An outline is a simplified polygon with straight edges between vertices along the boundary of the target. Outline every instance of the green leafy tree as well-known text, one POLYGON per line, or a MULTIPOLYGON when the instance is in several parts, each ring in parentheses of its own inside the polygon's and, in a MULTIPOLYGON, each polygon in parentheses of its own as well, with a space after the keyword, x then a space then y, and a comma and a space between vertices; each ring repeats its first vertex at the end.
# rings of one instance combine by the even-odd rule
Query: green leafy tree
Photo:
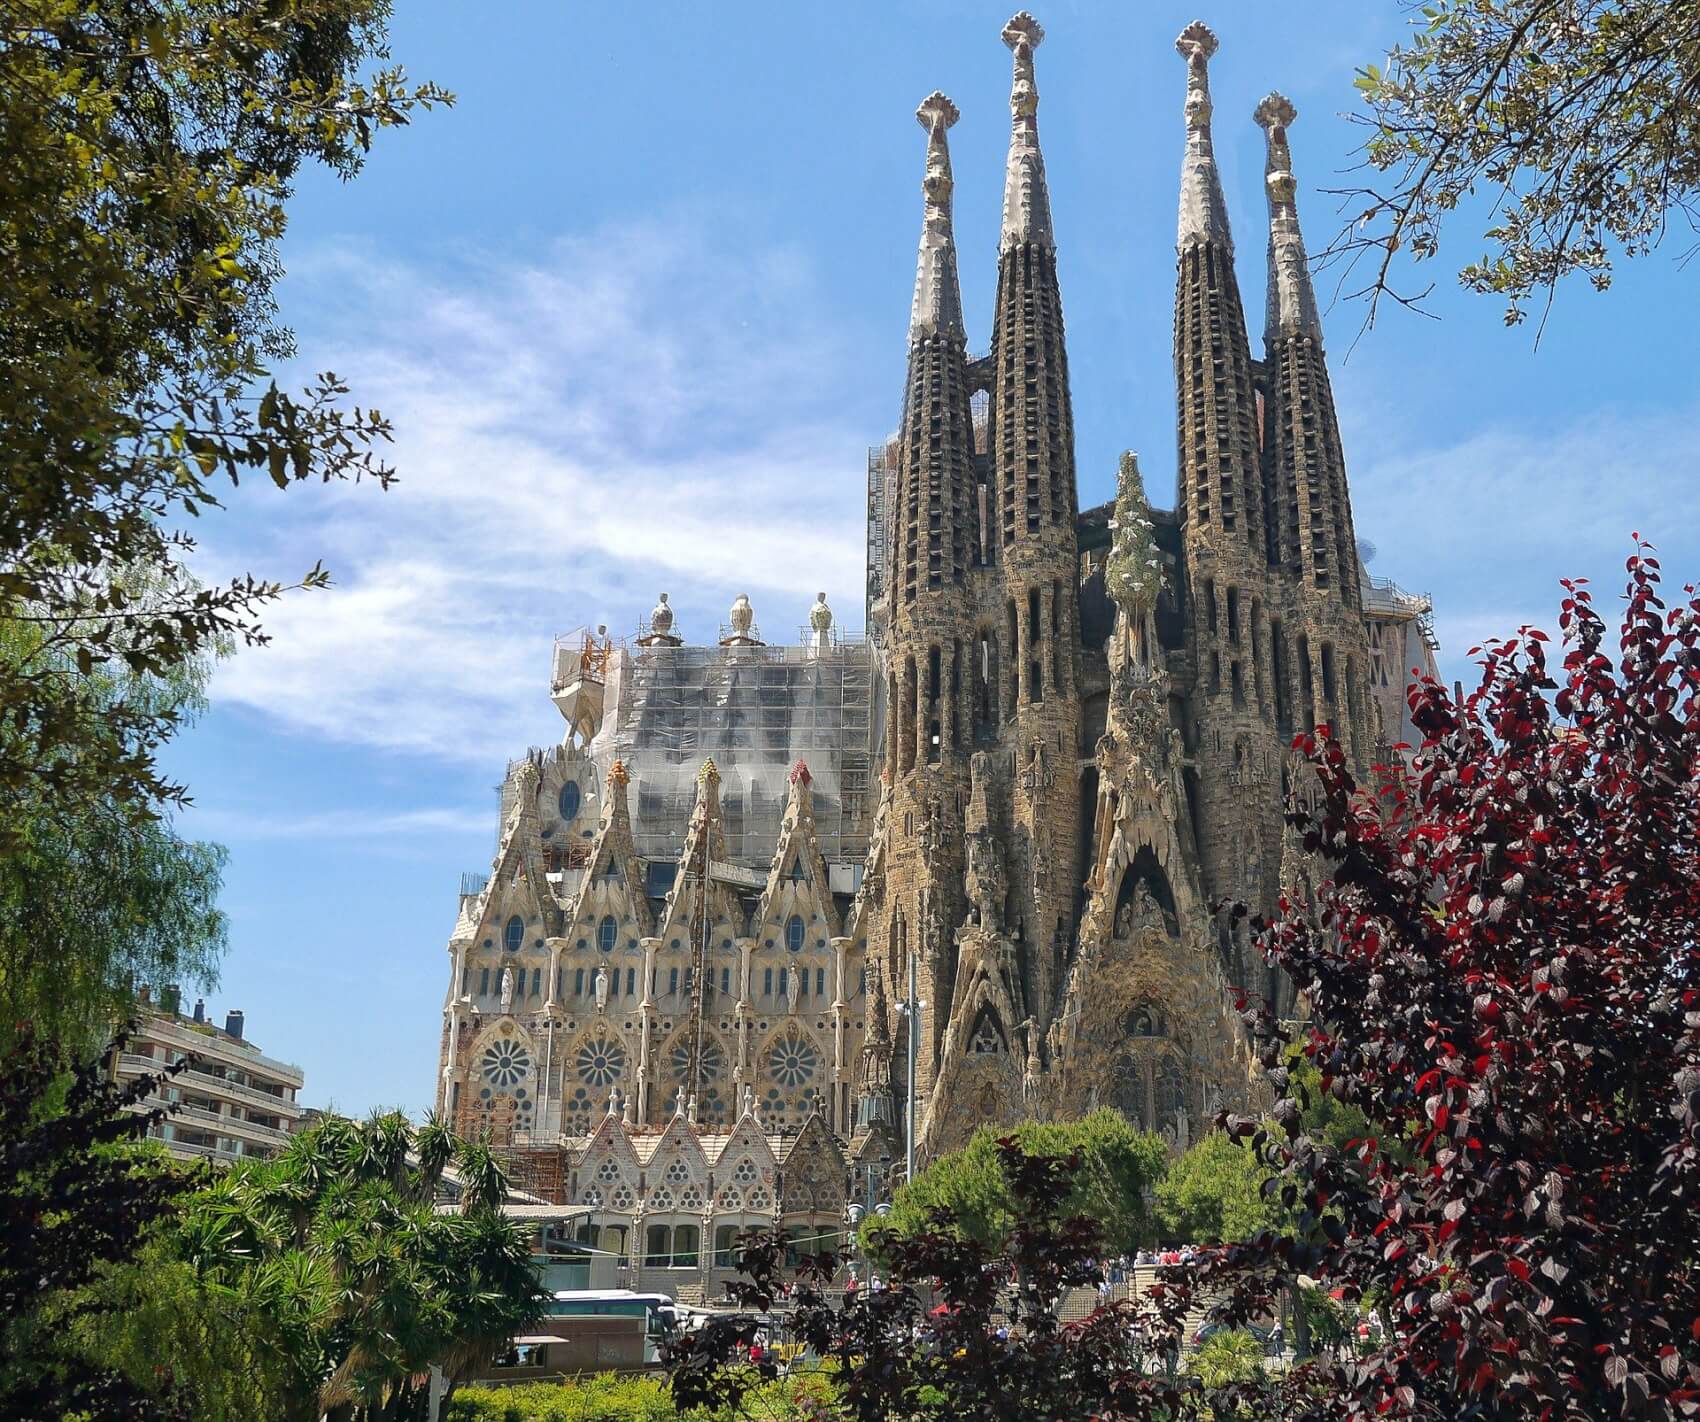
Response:
POLYGON ((931 1229, 939 1211, 951 1216, 951 1228, 989 1247, 1008 1235, 1015 1206, 999 1142, 1009 1138, 1026 1154, 1076 1157, 1076 1166, 1070 1173, 1066 1211, 1098 1222, 1103 1247, 1113 1251, 1131 1250, 1151 1237, 1152 1224, 1144 1201, 1166 1167, 1168 1151, 1160 1138, 1140 1131, 1117 1112, 1102 1108, 1079 1121, 1054 1123, 1026 1122, 1011 1132, 982 1127, 963 1150, 941 1157, 896 1192, 889 1217, 868 1221, 863 1228, 863 1244, 877 1256, 885 1249, 880 1238, 888 1232, 904 1238, 931 1229))
POLYGON ((132 1111, 157 1089, 163 1077, 147 1075, 121 1087, 111 1079, 100 1052, 72 1061, 60 1047, 25 1029, 0 1060, 0 1416, 32 1422, 65 1417, 147 1419, 186 1416, 187 1401, 152 1357, 140 1378, 83 1353, 72 1328, 100 1332, 115 1319, 111 1301, 84 1293, 104 1270, 132 1260, 150 1230, 176 1210, 186 1182, 153 1152, 137 1149, 138 1140, 158 1114, 132 1111))
POLYGON ((1278 1227, 1284 1217, 1277 1197, 1263 1187, 1272 1173, 1226 1134, 1211 1131, 1175 1160, 1155 1188, 1153 1205, 1160 1232, 1167 1241, 1207 1244, 1227 1243, 1248 1240, 1263 1230, 1278 1227))
MULTIPOLYGON (((302 166, 318 163, 347 178, 359 171, 373 134, 449 97, 385 62, 386 0, 8 0, 0 19, 0 628, 27 623, 38 635, 0 678, 0 826, 19 796, 143 815, 184 795, 155 761, 182 708, 127 699, 102 708, 89 674, 107 663, 161 678, 226 639, 264 640, 256 615, 285 585, 247 575, 220 587, 199 587, 177 577, 193 545, 186 530, 246 474, 276 483, 392 477, 374 451, 391 433, 380 413, 348 405, 341 381, 323 374, 297 395, 278 388, 270 368, 295 350, 274 301, 287 202, 302 166), (162 598, 139 597, 125 569, 152 568, 170 591, 162 598)), ((317 566, 295 584, 326 582, 317 566)))
MULTIPOLYGON (((109 797, 67 800, 37 781, 13 792, 6 831, 9 852, 0 853, 0 1040, 22 1021, 79 1049, 97 1046, 129 1009, 135 985, 175 983, 212 986, 226 943, 226 919, 216 906, 226 856, 221 846, 184 840, 165 819, 139 819, 109 797)), ((82 673, 65 668, 79 684, 78 715, 92 722, 138 714, 185 722, 202 708, 211 657, 199 654, 156 674, 133 672, 121 662, 82 673)), ((43 633, 39 623, 0 623, 0 683, 40 654, 43 633)), ((158 579, 130 576, 138 597, 159 605, 158 579)))
POLYGON ((268 1352, 262 1380, 269 1379, 271 1416, 308 1422, 334 1410, 370 1418, 409 1416, 423 1403, 422 1378, 435 1365, 455 1384, 538 1319, 547 1297, 530 1262, 530 1231, 502 1216, 507 1179, 487 1148, 461 1141, 435 1120, 416 1130, 398 1113, 358 1123, 330 1116, 296 1138, 274 1160, 235 1167, 190 1200, 175 1243, 179 1257, 194 1269, 207 1301, 255 1323, 253 1335, 268 1352), (436 1200, 451 1165, 461 1190, 458 1206, 439 1209, 436 1200))
MULTIPOLYGON (((1248 1330, 1230 1329, 1213 1332, 1189 1358, 1189 1370, 1198 1376, 1206 1388, 1221 1389, 1233 1384, 1250 1382, 1262 1376, 1264 1353, 1262 1344, 1248 1330)), ((1228 1415, 1237 1415, 1231 1410, 1228 1415)))
POLYGON ((1365 158, 1378 177, 1344 193, 1351 220, 1325 256, 1363 259, 1372 322, 1379 297, 1420 301, 1421 293, 1400 293, 1391 286, 1394 257, 1401 250, 1421 262, 1439 253, 1443 226, 1461 206, 1486 212, 1485 253, 1459 272, 1465 287, 1504 298, 1508 324, 1524 320, 1531 296, 1545 291, 1548 305, 1559 280, 1579 272, 1601 291, 1611 283, 1613 253, 1640 257, 1660 245, 1674 219, 1692 233, 1700 174, 1700 8, 1693 0, 1422 0, 1411 0, 1412 34, 1381 66, 1367 65, 1356 81, 1368 104, 1365 158))

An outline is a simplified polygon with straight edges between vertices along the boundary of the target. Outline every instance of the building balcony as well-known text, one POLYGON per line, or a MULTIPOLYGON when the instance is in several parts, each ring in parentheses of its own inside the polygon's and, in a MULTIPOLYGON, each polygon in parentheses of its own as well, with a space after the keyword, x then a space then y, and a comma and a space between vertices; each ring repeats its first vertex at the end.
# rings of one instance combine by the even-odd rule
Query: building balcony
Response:
MULTIPOLYGON (((290 1100, 192 1068, 185 1068, 172 1078, 173 1083, 184 1088, 192 1087, 213 1097, 232 1099, 242 1104, 262 1107, 270 1114, 293 1120, 301 1116, 305 1109, 298 1101, 290 1100)), ((167 1064, 156 1059, 125 1053, 118 1058, 118 1074, 122 1078, 161 1072, 167 1064)))
POLYGON ((185 1055, 195 1055, 225 1066, 232 1066, 257 1075, 275 1077, 285 1086, 299 1090, 305 1081, 302 1067, 267 1056, 252 1047, 235 1043, 215 1032, 201 1032, 188 1025, 163 1017, 151 1017, 143 1020, 134 1036, 134 1041, 156 1043, 181 1050, 185 1055))

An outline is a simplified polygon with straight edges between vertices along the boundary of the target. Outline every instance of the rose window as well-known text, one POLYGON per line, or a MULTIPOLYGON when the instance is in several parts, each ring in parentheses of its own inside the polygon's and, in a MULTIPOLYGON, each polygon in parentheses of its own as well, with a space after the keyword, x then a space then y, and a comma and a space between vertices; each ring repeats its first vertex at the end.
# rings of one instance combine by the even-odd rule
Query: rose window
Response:
POLYGON ((526 1078, 532 1066, 530 1053, 524 1045, 514 1039, 502 1039, 485 1048, 481 1061, 482 1072, 485 1078, 498 1088, 510 1088, 526 1078))
POLYGON ((583 1192, 580 1203, 593 1207, 600 1207, 603 1202, 603 1196, 601 1190, 593 1186, 583 1192))
POLYGON ((778 1039, 770 1049, 768 1060, 769 1072, 784 1087, 796 1087, 812 1080, 819 1065, 819 1053, 813 1044, 801 1034, 793 1032, 778 1039))
POLYGON ((579 1049, 576 1059, 576 1070, 580 1079, 591 1087, 609 1087, 622 1076, 626 1062, 626 1052, 617 1042, 609 1039, 598 1039, 586 1043, 579 1049))
POLYGON ((563 1109, 563 1128, 571 1132, 588 1132, 593 1104, 584 1086, 578 1086, 563 1109))
MULTIPOLYGON (((724 1067, 724 1054, 718 1043, 709 1037, 703 1041, 700 1056, 700 1075, 703 1080, 711 1080, 721 1075, 724 1067)), ((689 1038, 679 1040, 670 1053, 670 1062, 675 1079, 685 1080, 690 1072, 690 1059, 691 1043, 689 1038)))
POLYGON ((634 1204, 634 1195, 630 1186, 622 1182, 613 1192, 611 1198, 611 1205, 615 1210, 628 1211, 632 1209, 634 1204))
POLYGON ((747 1156, 739 1161, 733 1172, 732 1178, 737 1184, 746 1186, 755 1182, 757 1178, 756 1164, 747 1156))
POLYGON ((612 1159, 605 1159, 598 1168, 596 1178, 600 1183, 611 1184, 618 1180, 620 1176, 620 1169, 618 1163, 612 1159))
POLYGON ((680 1185, 686 1183, 689 1179, 689 1170, 684 1161, 675 1158, 667 1167, 663 1177, 666 1182, 672 1185, 680 1185))
POLYGON ((651 1210, 659 1211, 672 1210, 674 1202, 674 1197, 672 1192, 666 1185, 658 1186, 649 1193, 648 1205, 651 1210))
POLYGON ((689 1185, 681 1194, 679 1203, 681 1209, 697 1211, 702 1209, 704 1202, 703 1192, 697 1185, 689 1185))
POLYGON ((750 1193, 748 1199, 748 1208, 753 1211, 764 1211, 770 1209, 772 1204, 771 1195, 765 1187, 758 1187, 750 1193))
POLYGON ((717 1198, 717 1204, 722 1210, 735 1211, 741 1208, 742 1202, 742 1194, 735 1186, 727 1185, 721 1189, 717 1198))

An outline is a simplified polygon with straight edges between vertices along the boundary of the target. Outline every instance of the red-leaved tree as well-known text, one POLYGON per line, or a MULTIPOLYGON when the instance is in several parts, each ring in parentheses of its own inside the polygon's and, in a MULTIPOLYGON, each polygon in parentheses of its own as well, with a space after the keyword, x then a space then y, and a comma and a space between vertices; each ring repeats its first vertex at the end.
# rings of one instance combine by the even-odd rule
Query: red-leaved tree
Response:
POLYGON ((1312 1020, 1293 1031, 1248 1006, 1280 1097, 1268 1122, 1225 1118, 1262 1156, 1300 1223, 1295 1233, 1224 1252, 1206 1265, 1213 1286, 1230 1286, 1230 1317, 1300 1273, 1382 1306, 1391 1330, 1374 1355, 1344 1364, 1314 1363, 1313 1417, 1531 1418, 1700 1416, 1700 605, 1691 586, 1674 609, 1660 598, 1658 563, 1638 539, 1616 647, 1581 583, 1565 583, 1562 668, 1550 669, 1546 635, 1531 629, 1482 649, 1483 680, 1461 706, 1432 680, 1411 689, 1412 718, 1425 737, 1408 767, 1366 794, 1327 735, 1307 746, 1320 794, 1290 817, 1328 867, 1314 907, 1287 902, 1260 942, 1307 998, 1312 1020), (1291 1035, 1321 1072, 1322 1089, 1362 1110, 1380 1134, 1336 1153, 1304 1133, 1302 1091, 1281 1065, 1291 1035))
MULTIPOLYGON (((1483 649, 1481 686, 1460 705, 1432 680, 1411 690, 1413 718, 1425 737, 1406 766, 1359 787, 1326 729, 1303 744, 1315 782, 1288 814, 1326 874, 1311 900, 1287 899, 1258 942, 1304 993, 1311 1019, 1293 1028, 1242 1002, 1277 1099, 1267 1116, 1219 1118, 1261 1156, 1292 1225, 1170 1268, 1146 1299, 1102 1308, 1080 1325, 1057 1321, 1061 1292, 1099 1276, 1093 1223, 1058 1217, 1068 1162, 1030 1159, 1003 1143, 1017 1220, 999 1248, 987 1249, 943 1227, 902 1241, 884 1291, 835 1304, 822 1289, 831 1261, 804 1271, 791 1317, 798 1337, 835 1366, 840 1386, 822 1410, 851 1420, 1092 1417, 1142 1422, 1420 1418, 1428 1422, 1700 1417, 1700 600, 1669 610, 1659 597, 1658 565, 1642 544, 1633 559, 1617 649, 1581 584, 1565 584, 1563 668, 1549 671, 1546 636, 1532 629, 1483 649), (1216 1387, 1175 1368, 1182 1319, 1195 1298, 1230 1325, 1264 1315, 1301 1279, 1377 1307, 1389 1325, 1373 1352, 1216 1387), (1332 1097, 1360 1109, 1376 1134, 1339 1150, 1307 1133, 1309 1092, 1288 1065, 1295 1039, 1332 1097)), ((675 1350, 673 1388, 680 1405, 737 1405, 775 1362, 745 1363, 758 1324, 751 1315, 714 1321, 675 1350)), ((754 1239, 739 1300, 754 1311, 773 1307, 783 1240, 754 1239)))

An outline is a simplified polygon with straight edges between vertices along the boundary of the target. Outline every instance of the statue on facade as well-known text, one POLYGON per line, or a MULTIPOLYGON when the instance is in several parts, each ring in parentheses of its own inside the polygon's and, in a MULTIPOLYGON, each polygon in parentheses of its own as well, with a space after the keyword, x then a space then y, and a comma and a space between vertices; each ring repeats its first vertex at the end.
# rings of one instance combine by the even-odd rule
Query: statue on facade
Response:
POLYGON ((598 1014, 605 1013, 609 992, 609 971, 605 963, 597 968, 594 979, 594 995, 598 1014))
POLYGON ((1152 892, 1148 881, 1142 879, 1137 887, 1134 899, 1134 910, 1135 932, 1142 936, 1151 929, 1159 929, 1166 935, 1168 931, 1167 917, 1152 892))
POLYGON ((1114 929, 1114 938, 1119 941, 1130 941, 1134 936, 1135 931, 1133 903, 1122 903, 1116 914, 1114 929))
POLYGON ((807 970, 801 967, 795 967, 787 974, 785 991, 789 1011, 794 1015, 797 1009, 800 993, 801 975, 807 970))
POLYGON ((514 971, 511 965, 503 968, 500 984, 500 1011, 505 1014, 511 1013, 514 993, 514 971))
POLYGON ((969 833, 966 844, 967 862, 964 878, 964 888, 970 907, 971 919, 989 932, 998 933, 1002 932, 1003 906, 1007 892, 1001 849, 990 826, 969 833))

